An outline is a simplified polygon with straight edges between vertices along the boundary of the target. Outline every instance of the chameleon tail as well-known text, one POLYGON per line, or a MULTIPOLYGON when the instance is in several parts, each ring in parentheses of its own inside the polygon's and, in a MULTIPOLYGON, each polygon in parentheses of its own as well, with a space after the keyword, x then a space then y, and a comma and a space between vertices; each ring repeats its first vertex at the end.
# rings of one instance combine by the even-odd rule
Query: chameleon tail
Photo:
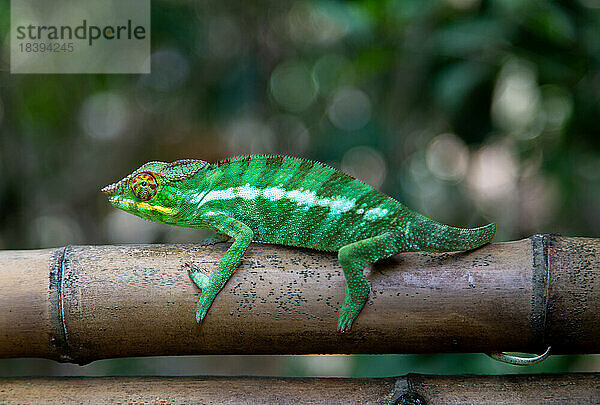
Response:
POLYGON ((415 247, 419 250, 438 252, 470 250, 491 242, 495 234, 497 224, 493 223, 480 227, 467 229, 454 227, 442 224, 426 217, 418 213, 413 213, 408 231, 410 246, 415 247))

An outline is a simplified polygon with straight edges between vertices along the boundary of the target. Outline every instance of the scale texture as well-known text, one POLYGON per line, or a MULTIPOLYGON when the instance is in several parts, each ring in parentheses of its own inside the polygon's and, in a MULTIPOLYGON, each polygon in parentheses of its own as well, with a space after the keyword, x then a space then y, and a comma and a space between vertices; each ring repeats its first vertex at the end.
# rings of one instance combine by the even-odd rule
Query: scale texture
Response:
POLYGON ((409 209, 399 202, 358 180, 322 163, 288 156, 255 155, 235 157, 212 164, 198 160, 181 160, 170 163, 148 162, 122 180, 102 189, 114 206, 148 220, 186 227, 215 229, 216 233, 208 242, 234 241, 220 263, 210 277, 192 269, 189 275, 202 292, 196 316, 198 323, 204 318, 214 299, 238 265, 251 241, 265 242, 337 252, 346 278, 346 298, 340 312, 338 331, 348 330, 366 302, 370 288, 362 272, 368 265, 401 252, 425 250, 437 252, 473 249, 491 241, 495 233, 495 223, 472 229, 462 229, 441 224, 409 209))

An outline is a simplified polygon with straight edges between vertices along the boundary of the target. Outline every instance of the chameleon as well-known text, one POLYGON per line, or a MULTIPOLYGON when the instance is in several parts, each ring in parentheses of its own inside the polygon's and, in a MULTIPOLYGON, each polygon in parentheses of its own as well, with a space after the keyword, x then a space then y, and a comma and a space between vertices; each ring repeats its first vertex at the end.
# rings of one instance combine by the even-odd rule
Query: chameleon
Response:
POLYGON ((462 229, 440 224, 407 208, 399 202, 363 182, 325 164, 305 159, 285 156, 254 155, 230 158, 212 164, 199 160, 180 160, 170 163, 150 161, 121 180, 102 189, 113 206, 148 220, 193 228, 211 228, 217 232, 210 241, 224 241, 232 237, 232 245, 208 280, 192 270, 191 279, 203 289, 197 311, 197 322, 202 321, 216 296, 236 268, 250 243, 255 241, 337 252, 346 280, 346 296, 339 315, 338 331, 348 331, 365 303, 370 288, 362 272, 368 265, 401 252, 424 250, 438 252, 474 249, 491 241, 497 228, 493 223, 479 228, 462 229))
MULTIPOLYGON (((370 289, 362 272, 368 265, 401 252, 418 251, 440 252, 470 250, 488 243, 493 239, 496 229, 495 223, 475 228, 465 229, 442 224, 409 209, 400 202, 365 183, 328 165, 307 159, 280 155, 252 155, 229 158, 213 163, 200 160, 186 159, 169 163, 154 161, 146 163, 121 180, 101 189, 111 204, 117 208, 151 221, 192 228, 209 228, 216 232, 207 242, 214 243, 231 239, 232 243, 219 264, 209 277, 197 270, 189 269, 189 277, 202 290, 196 314, 198 324, 204 319, 215 298, 237 267, 251 242, 263 242, 336 252, 346 280, 345 298, 339 314, 337 331, 348 331, 364 306, 370 289)), ((497 354, 498 358, 509 355, 497 354)))

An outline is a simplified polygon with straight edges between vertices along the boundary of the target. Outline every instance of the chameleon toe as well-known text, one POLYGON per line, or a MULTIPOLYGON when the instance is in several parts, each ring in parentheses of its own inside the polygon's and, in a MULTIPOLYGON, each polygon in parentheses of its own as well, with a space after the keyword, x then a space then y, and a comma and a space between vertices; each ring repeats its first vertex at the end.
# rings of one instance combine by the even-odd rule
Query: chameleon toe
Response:
POLYGON ((209 279, 210 278, 200 271, 190 266, 188 269, 188 274, 190 278, 194 283, 197 287, 198 287, 203 291, 207 286, 209 279))
POLYGON ((343 333, 350 330, 354 320, 357 317, 351 314, 344 312, 342 314, 341 312, 339 319, 337 329, 339 332, 343 333))
POLYGON ((205 317, 207 313, 207 310, 201 310, 199 309, 196 314, 196 322, 200 324, 205 317))

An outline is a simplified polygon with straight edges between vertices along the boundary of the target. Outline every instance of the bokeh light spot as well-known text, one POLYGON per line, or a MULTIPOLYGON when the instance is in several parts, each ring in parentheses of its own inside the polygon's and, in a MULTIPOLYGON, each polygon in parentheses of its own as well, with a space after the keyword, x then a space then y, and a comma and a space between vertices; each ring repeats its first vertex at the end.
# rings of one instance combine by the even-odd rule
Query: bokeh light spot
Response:
POLYGON ((270 83, 270 90, 275 100, 283 107, 289 111, 294 112, 301 112, 311 105, 315 99, 317 94, 317 87, 310 72, 303 63, 296 61, 286 61, 277 66, 271 74, 270 83))
POLYGON ((163 92, 174 90, 181 86, 187 80, 189 73, 189 64, 186 58, 178 51, 174 49, 167 48, 156 51, 151 57, 151 65, 152 73, 148 75, 142 75, 141 80, 144 85, 151 88, 156 91, 163 92))
POLYGON ((275 149, 275 143, 274 134, 272 128, 264 122, 253 116, 244 116, 230 122, 224 132, 228 151, 232 154, 241 154, 264 153, 273 152, 275 149))
POLYGON ((342 39, 349 32, 349 20, 342 5, 336 2, 330 2, 321 4, 312 2, 296 2, 289 12, 287 17, 289 34, 292 39, 297 42, 314 43, 324 45, 330 45, 342 39))
POLYGON ((79 122, 85 133, 92 138, 103 139, 113 138, 123 133, 127 125, 129 114, 129 109, 128 104, 120 94, 109 92, 102 92, 91 95, 84 101, 79 114, 79 122))
POLYGON ((342 56, 335 54, 328 54, 318 59, 313 68, 313 77, 318 86, 319 93, 326 96, 330 95, 335 90, 346 81, 350 81, 353 75, 352 66, 347 59, 342 56))
POLYGON ((380 188, 385 180, 387 174, 386 163, 382 154, 373 148, 366 146, 357 146, 347 151, 344 155, 341 162, 341 169, 346 173, 359 179, 375 188, 380 188))
POLYGON ((425 155, 424 151, 420 150, 408 157, 406 166, 407 170, 407 174, 403 179, 403 190, 412 196, 416 204, 413 208, 417 209, 424 206, 424 200, 432 198, 438 198, 442 192, 441 182, 435 178, 427 167, 425 155))
POLYGON ((369 121, 371 117, 371 102, 368 96, 362 91, 353 87, 345 87, 338 90, 333 97, 328 110, 328 117, 335 126, 341 129, 350 131, 357 130, 365 126, 369 121))
POLYGON ((449 133, 445 133, 437 136, 431 141, 427 148, 426 155, 426 161, 428 169, 437 177, 444 180, 459 181, 463 179, 467 171, 469 158, 469 152, 467 147, 461 139, 454 135, 449 133))
POLYGON ((471 188, 474 192, 477 199, 484 200, 501 200, 515 193, 519 166, 519 162, 509 146, 503 143, 499 143, 486 146, 477 151, 472 155, 471 164, 469 168, 468 183, 471 188))
POLYGON ((506 130, 513 131, 518 138, 520 133, 525 137, 530 138, 534 136, 526 130, 537 120, 540 107, 540 92, 536 80, 536 75, 532 67, 528 63, 512 60, 505 64, 501 71, 497 80, 493 96, 492 107, 492 116, 497 125, 506 130))

